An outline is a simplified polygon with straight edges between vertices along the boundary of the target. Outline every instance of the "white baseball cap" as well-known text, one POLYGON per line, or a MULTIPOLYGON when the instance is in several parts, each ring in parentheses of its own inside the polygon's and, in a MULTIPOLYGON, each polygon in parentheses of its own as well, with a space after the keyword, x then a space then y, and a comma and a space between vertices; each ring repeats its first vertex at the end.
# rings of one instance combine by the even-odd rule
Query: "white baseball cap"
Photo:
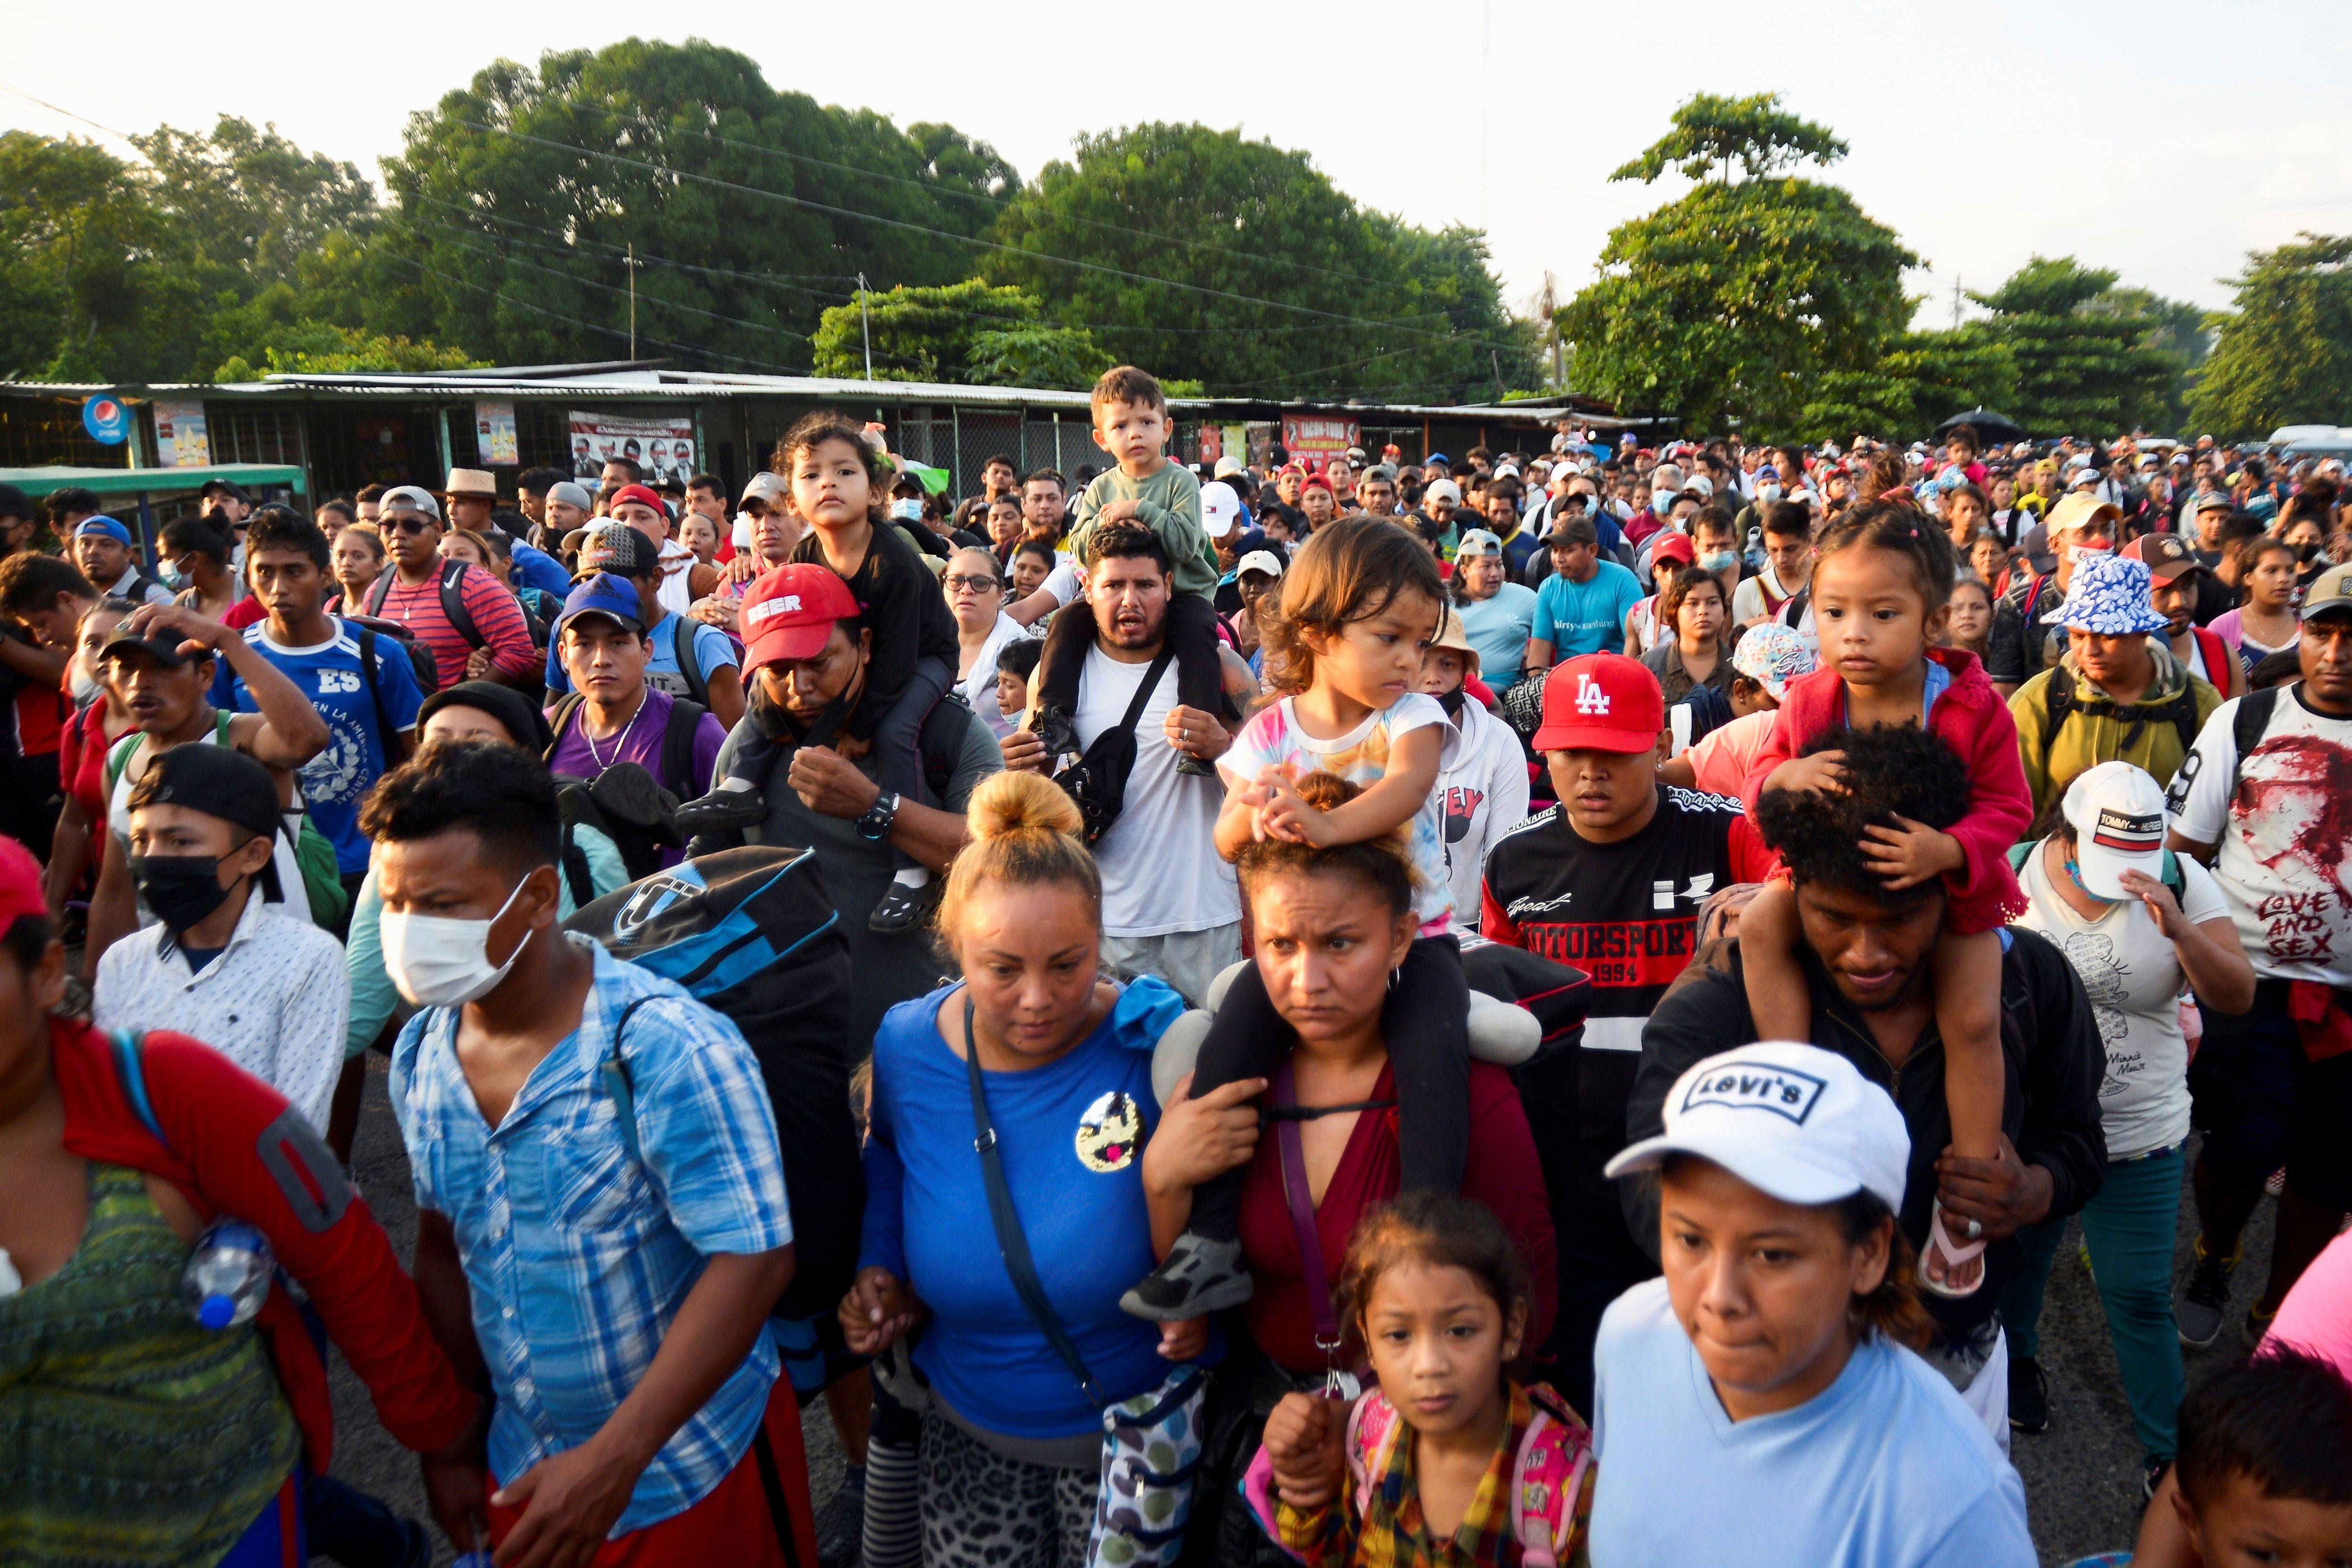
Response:
POLYGON ((1241 510, 1239 496, 1232 486, 1219 480, 1200 486, 1199 497, 1204 530, 1212 538, 1223 538, 1231 531, 1241 510))
POLYGON ((1885 1090, 1866 1081, 1848 1059, 1810 1045, 1775 1040, 1752 1044, 1707 1059, 1683 1072, 1665 1097, 1663 1134, 1633 1144, 1610 1160, 1603 1174, 1612 1178, 1656 1167, 1680 1153, 1707 1159, 1781 1202, 1811 1206, 1838 1202, 1865 1189, 1899 1212, 1906 1185, 1911 1142, 1902 1116, 1885 1090))
POLYGON ((1499 556, 1503 553, 1501 539, 1490 530, 1475 528, 1463 530, 1459 536, 1456 555, 1457 560, 1486 556, 1499 556))
POLYGON ((2160 878, 2166 827, 2164 790, 2147 772, 2127 762, 2117 760, 2098 764, 2077 776, 2062 800, 2062 814, 2076 834, 2075 862, 2084 887, 2096 897, 2120 902, 2137 897, 2119 880, 2124 871, 2137 871, 2153 879, 2160 878))
POLYGON ((1460 488, 1449 479, 1442 478, 1432 482, 1425 487, 1424 497, 1431 499, 1443 499, 1458 504, 1461 499, 1460 488))
POLYGON ((1219 479, 1243 472, 1245 466, 1240 456, 1228 453, 1216 459, 1213 470, 1214 476, 1219 479))
POLYGON ((1238 562, 1235 570, 1235 576, 1252 571, 1257 571, 1277 579, 1284 573, 1283 562, 1273 551, 1260 549, 1252 551, 1243 556, 1238 562))

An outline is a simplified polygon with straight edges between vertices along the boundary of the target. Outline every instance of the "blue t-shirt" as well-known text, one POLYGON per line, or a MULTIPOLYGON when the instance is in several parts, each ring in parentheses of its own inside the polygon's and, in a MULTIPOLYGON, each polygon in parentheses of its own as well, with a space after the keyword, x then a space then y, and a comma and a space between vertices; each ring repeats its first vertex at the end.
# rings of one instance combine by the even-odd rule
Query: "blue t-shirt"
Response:
MULTIPOLYGON (((347 874, 367 870, 370 841, 358 830, 356 818, 362 796, 386 770, 386 751, 377 708, 362 672, 357 630, 337 619, 333 641, 308 648, 288 648, 269 639, 266 621, 246 629, 245 641, 289 677, 311 703, 331 731, 329 745, 299 770, 300 786, 312 822, 336 847, 339 870, 347 874)), ((396 732, 415 727, 422 694, 406 652, 396 638, 374 637, 377 689, 383 713, 396 732)), ((210 699, 216 707, 237 712, 258 712, 258 704, 225 659, 218 661, 210 699)))
MULTIPOLYGON (((974 1139, 967 1064, 942 1041, 936 1023, 945 989, 892 1007, 876 1035, 861 1268, 880 1265, 908 1283, 934 1314, 912 1354, 916 1364, 951 1408, 982 1428, 1020 1437, 1054 1438, 1099 1431, 1101 1416, 1022 1306, 999 1254, 974 1139)), ((1120 1312, 1118 1298, 1155 1266, 1140 1169, 1141 1145, 1160 1117, 1150 1082, 1151 1049, 1185 1004, 1163 981, 1150 977, 1129 982, 1104 1023, 1060 1061, 1025 1071, 984 1073, 984 1092, 1013 1202, 1047 1298, 1098 1385, 1115 1401, 1153 1387, 1173 1368, 1158 1354, 1159 1328, 1120 1312)))
MULTIPOLYGON (((666 613, 647 632, 650 652, 646 678, 650 688, 680 696, 692 696, 677 658, 677 615, 666 613)), ((719 628, 694 622, 692 645, 700 673, 706 684, 719 669, 740 666, 740 657, 733 642, 719 628)), ((561 637, 551 637, 547 657, 546 677, 549 703, 572 689, 561 658, 561 637)))
POLYGON ((1544 580, 1537 592, 1537 608, 1530 636, 1552 643, 1556 662, 1595 653, 1623 651, 1625 616, 1645 596, 1633 572, 1613 560, 1599 560, 1593 577, 1580 584, 1556 573, 1544 580))
POLYGON ((559 560, 548 553, 517 538, 511 545, 515 579, 524 587, 541 590, 550 593, 560 602, 568 595, 573 584, 559 560))
POLYGON ((1517 683, 1525 657, 1538 603, 1537 593, 1519 583, 1506 580, 1494 596, 1480 601, 1459 602, 1455 605, 1468 640, 1479 654, 1481 679, 1498 695, 1517 683))
POLYGON ((1596 1342, 1593 1431, 1598 1479, 1591 1528, 1591 1560, 1615 1568, 1751 1568, 1757 1564, 1805 1564, 1809 1568, 2032 1568, 2039 1561, 2027 1528, 2021 1482, 1983 1425, 1943 1377, 1910 1351, 1875 1337, 1861 1343, 1831 1387, 1797 1408, 1733 1423, 1670 1304, 1664 1279, 1633 1287, 1606 1310, 1596 1342))

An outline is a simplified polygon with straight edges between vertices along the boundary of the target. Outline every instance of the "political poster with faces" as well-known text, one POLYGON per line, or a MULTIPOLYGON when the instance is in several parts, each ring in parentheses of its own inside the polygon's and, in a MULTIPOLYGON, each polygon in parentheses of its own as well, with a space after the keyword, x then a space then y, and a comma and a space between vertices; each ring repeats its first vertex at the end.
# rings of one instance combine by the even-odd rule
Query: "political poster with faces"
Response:
POLYGON ((651 418, 620 416, 598 412, 573 411, 568 414, 573 476, 592 482, 598 477, 605 462, 618 456, 639 462, 645 482, 651 484, 672 479, 683 485, 697 470, 693 421, 690 414, 651 418))

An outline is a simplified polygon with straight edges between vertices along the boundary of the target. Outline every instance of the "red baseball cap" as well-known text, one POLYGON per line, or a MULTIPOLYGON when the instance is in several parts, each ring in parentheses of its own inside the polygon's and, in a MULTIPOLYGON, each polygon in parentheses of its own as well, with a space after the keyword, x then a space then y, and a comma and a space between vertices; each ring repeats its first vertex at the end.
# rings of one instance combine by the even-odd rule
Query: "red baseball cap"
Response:
POLYGON ((1671 560, 1688 566, 1696 562, 1695 544, 1689 536, 1677 530, 1668 529, 1659 536, 1651 549, 1651 558, 1653 565, 1661 560, 1671 560))
POLYGON ((1580 749, 1630 753, 1652 750, 1665 725, 1665 706, 1658 679, 1642 662, 1618 653, 1602 653, 1580 656, 1555 666, 1545 679, 1541 723, 1530 744, 1538 753, 1580 749))
POLYGON ((811 658, 824 646, 836 622, 861 614, 860 607, 843 580, 828 568, 812 563, 791 563, 772 569, 754 580, 740 605, 739 626, 746 646, 741 668, 746 676, 767 663, 811 658))
POLYGON ((622 487, 614 493, 607 508, 608 514, 624 503, 634 502, 645 505, 667 517, 669 509, 659 495, 650 487, 640 484, 632 484, 622 487))
POLYGON ((43 892, 41 866, 26 847, 12 837, 0 835, 0 934, 4 934, 21 915, 47 915, 47 908, 43 892))

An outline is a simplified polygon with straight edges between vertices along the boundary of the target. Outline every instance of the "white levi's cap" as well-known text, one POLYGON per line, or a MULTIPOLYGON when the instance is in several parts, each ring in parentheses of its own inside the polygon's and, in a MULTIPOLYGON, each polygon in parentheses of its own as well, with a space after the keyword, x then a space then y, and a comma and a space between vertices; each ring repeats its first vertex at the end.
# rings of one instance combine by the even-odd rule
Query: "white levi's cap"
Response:
POLYGON ((2125 871, 2138 871, 2152 879, 2160 879, 2166 827, 2164 790, 2147 772, 2129 763, 2117 760, 2098 764, 2077 776, 2062 800, 2062 812, 2076 835, 2075 862, 2084 887, 2095 897, 2120 902, 2137 897, 2119 880, 2125 871))
POLYGON ((1899 1212, 1910 1152, 1908 1131, 1891 1098, 1843 1057, 1807 1044, 1776 1041, 1754 1043, 1706 1060, 1684 1072, 1665 1097, 1663 1134, 1639 1141, 1618 1154, 1604 1168, 1609 1178, 1655 1168, 1674 1154, 1706 1158, 1780 1201, 1809 1206, 1837 1202, 1865 1189, 1899 1212))
POLYGON ((1200 486, 1199 497, 1204 531, 1213 538, 1223 538, 1231 531, 1241 509, 1239 496, 1232 486, 1220 481, 1213 481, 1200 486))

